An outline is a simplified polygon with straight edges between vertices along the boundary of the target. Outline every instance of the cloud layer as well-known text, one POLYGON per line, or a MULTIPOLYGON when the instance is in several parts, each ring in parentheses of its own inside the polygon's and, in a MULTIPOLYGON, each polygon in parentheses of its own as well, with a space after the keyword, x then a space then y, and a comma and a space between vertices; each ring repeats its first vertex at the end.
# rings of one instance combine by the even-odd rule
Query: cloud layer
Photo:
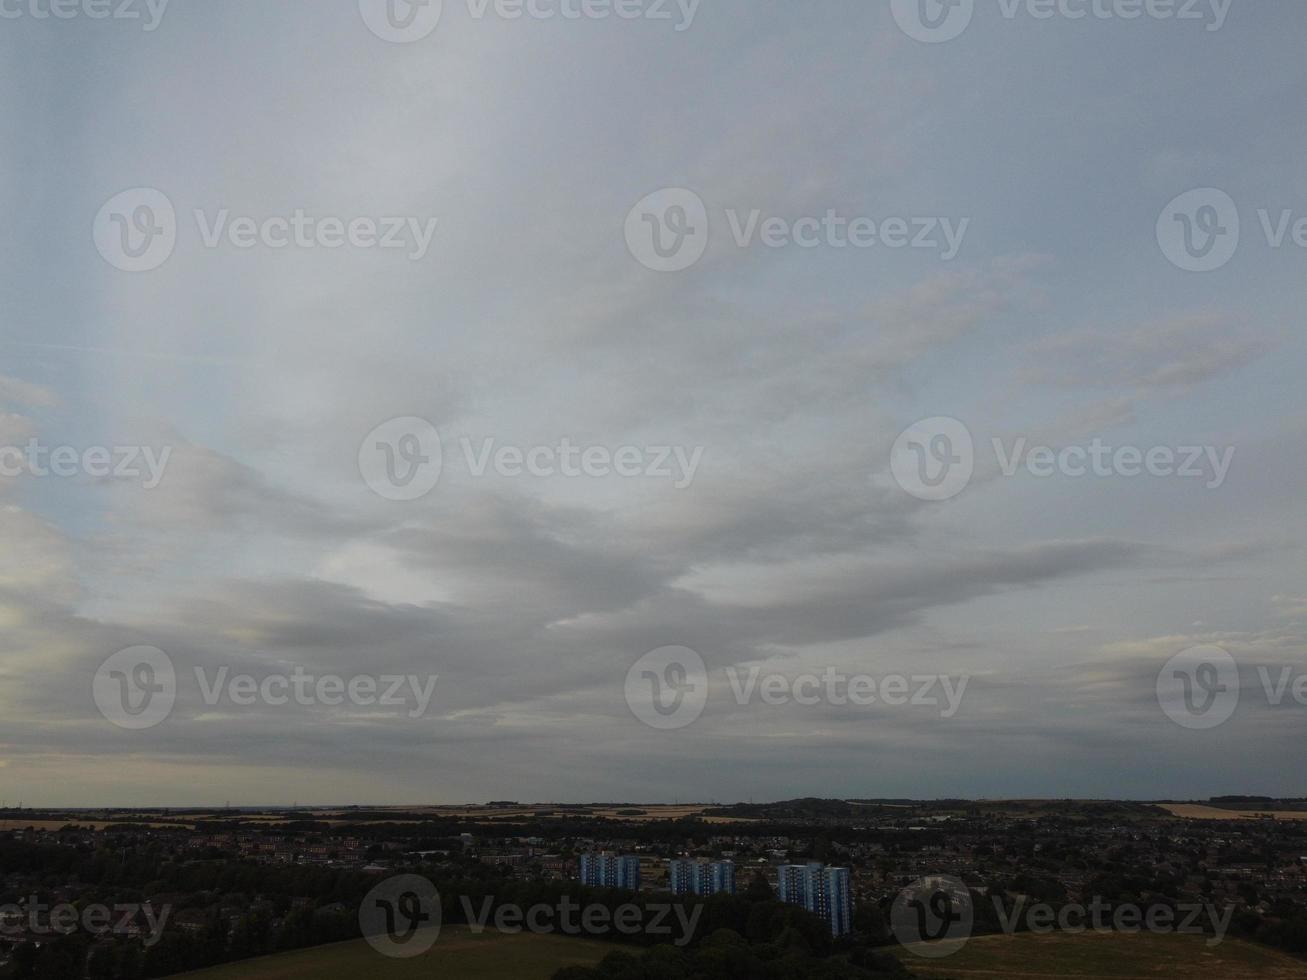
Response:
POLYGON ((1219 273, 1182 273, 1159 251, 1154 224, 1167 201, 1194 187, 1220 186, 1250 208, 1307 207, 1300 129, 1285 126, 1304 84, 1297 12, 1239 7, 1216 33, 1179 22, 1039 22, 983 16, 951 43, 922 45, 899 30, 886 4, 704 4, 685 32, 655 21, 478 20, 456 3, 424 41, 387 44, 346 4, 204 5, 175 0, 156 31, 113 21, 13 21, 0 33, 6 262, 0 264, 0 447, 168 447, 167 473, 156 489, 126 476, 0 474, 0 795, 34 804, 262 803, 1009 795, 1187 797, 1229 792, 1300 793, 1302 706, 1250 696, 1219 732, 1185 731, 1158 709, 1159 669, 1185 647, 1215 642, 1233 653, 1253 694, 1259 665, 1307 670, 1301 489, 1307 468, 1301 251, 1252 241, 1219 273), (1230 478, 1217 490, 1179 479, 1006 476, 982 462, 966 491, 943 504, 920 501, 895 482, 890 449, 906 426, 939 415, 963 420, 982 451, 996 438, 1065 445, 1236 447, 1230 478), (195 673, 264 676, 301 669, 316 674, 438 676, 426 714, 355 706, 206 704, 195 673), (439 222, 421 261, 381 249, 205 246, 195 211, 253 218, 399 216, 439 222), (738 703, 725 671, 969 677, 961 708, 949 719, 920 706, 738 703), (915 248, 737 247, 726 211, 784 218, 934 216, 970 222, 957 258, 915 248), (460 446, 704 449, 689 487, 653 476, 478 475, 460 446), (95 707, 92 679, 108 655, 138 644, 162 648, 178 668, 178 700, 167 722, 140 732, 113 726, 95 707), (101 204, 136 186, 162 189, 178 211, 176 250, 158 269, 131 275, 102 260, 90 233, 101 204), (703 260, 673 275, 642 267, 623 236, 631 206, 660 187, 690 188, 705 202, 710 228, 703 260), (707 707, 691 726, 662 732, 641 724, 626 701, 627 671, 644 653, 673 644, 696 649, 709 671, 707 707), (416 501, 385 500, 359 474, 360 445, 378 425, 403 416, 430 420, 444 445, 439 485, 416 501), (1121 98, 1122 77, 1149 99, 1121 98))

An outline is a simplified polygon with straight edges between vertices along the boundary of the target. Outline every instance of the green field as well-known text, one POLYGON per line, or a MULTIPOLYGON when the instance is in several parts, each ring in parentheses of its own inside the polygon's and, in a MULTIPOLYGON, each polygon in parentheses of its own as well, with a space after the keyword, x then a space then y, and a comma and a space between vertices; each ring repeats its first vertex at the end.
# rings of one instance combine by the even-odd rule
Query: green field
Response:
POLYGON ((928 980, 983 978, 987 980, 1049 980, 1060 977, 1088 980, 1154 980, 1158 978, 1193 977, 1208 980, 1307 980, 1307 963, 1262 946, 1230 940, 1209 948, 1201 936, 1134 934, 1057 933, 1048 935, 987 936, 974 938, 953 956, 939 960, 923 959, 900 947, 896 951, 909 970, 928 980))
POLYGON ((392 959, 383 956, 362 940, 248 960, 183 975, 189 980, 354 980, 365 977, 393 980, 440 977, 462 980, 548 980, 558 968, 569 965, 594 965, 616 947, 609 944, 559 935, 522 934, 510 937, 489 929, 478 937, 464 928, 447 928, 427 953, 410 959, 392 959))

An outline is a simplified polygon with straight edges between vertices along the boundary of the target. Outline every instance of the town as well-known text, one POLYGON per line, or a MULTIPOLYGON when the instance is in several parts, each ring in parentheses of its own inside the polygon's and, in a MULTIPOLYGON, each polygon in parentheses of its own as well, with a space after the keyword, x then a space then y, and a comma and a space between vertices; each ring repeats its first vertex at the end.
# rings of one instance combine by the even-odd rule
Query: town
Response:
MULTIPOLYGON (((440 891, 446 925, 463 925, 469 909, 521 908, 543 902, 618 903, 666 907, 703 904, 713 924, 763 906, 803 933, 815 953, 849 962, 852 976, 911 976, 910 940, 896 931, 893 907, 916 882, 946 878, 963 883, 974 900, 975 934, 1035 928, 1019 918, 1030 902, 1057 912, 1075 907, 1169 909, 1168 916, 1192 903, 1219 911, 1220 932, 1299 955, 1307 952, 1307 801, 1231 798, 1200 803, 795 800, 776 804, 696 805, 529 805, 503 801, 475 806, 178 810, 0 811, 0 975, 12 977, 154 977, 262 954, 357 938, 362 897, 397 875, 426 876, 440 891)), ((585 923, 576 932, 607 941, 654 945, 657 937, 585 923)), ((679 916, 678 947, 706 939, 698 912, 679 916)), ((775 934, 774 919, 759 931, 763 939, 775 934)))

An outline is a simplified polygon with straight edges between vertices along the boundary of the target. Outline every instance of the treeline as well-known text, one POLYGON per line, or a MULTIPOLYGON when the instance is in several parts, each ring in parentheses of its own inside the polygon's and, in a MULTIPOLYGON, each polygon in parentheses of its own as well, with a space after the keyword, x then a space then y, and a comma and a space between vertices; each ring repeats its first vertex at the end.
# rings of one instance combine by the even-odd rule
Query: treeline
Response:
MULTIPOLYGON (((997 934, 1011 928, 1018 933, 1030 930, 1029 914, 1033 903, 1044 903, 1055 912, 1055 922, 1070 899, 1065 888, 1057 879, 1020 875, 1005 883, 991 882, 984 893, 972 890, 973 935, 997 934)), ((1285 900, 1261 913, 1249 907, 1259 899, 1255 888, 1249 883, 1240 898, 1247 904, 1232 910, 1228 936, 1279 949, 1297 956, 1307 956, 1307 909, 1285 900)), ((1167 923, 1179 924, 1197 900, 1174 897, 1178 892, 1176 879, 1126 875, 1099 875, 1088 883, 1084 894, 1101 901, 1101 921, 1110 928, 1118 907, 1126 905, 1145 910, 1166 908, 1173 912, 1167 923)), ((1213 936, 1213 924, 1207 915, 1197 917, 1190 925, 1200 926, 1209 937, 1213 936)), ((861 932, 874 943, 877 924, 869 916, 861 932)), ((1220 902, 1205 892, 1198 901, 1219 907, 1220 902)), ((855 923, 865 910, 859 906, 855 923)))
POLYGON ((268 909, 251 910, 231 928, 215 909, 210 911, 207 923, 196 933, 167 928, 157 943, 147 946, 133 939, 114 937, 113 942, 79 933, 57 937, 38 945, 27 943, 16 946, 5 976, 18 980, 148 980, 253 957, 351 939, 359 936, 357 913, 306 907, 292 910, 278 921, 268 909))
MULTIPOLYGON (((150 946, 132 937, 74 934, 16 946, 6 974, 14 980, 144 980, 285 951, 361 937, 358 909, 378 876, 316 867, 263 865, 240 862, 209 862, 181 865, 160 861, 152 853, 94 854, 72 862, 55 848, 17 860, 29 872, 75 873, 85 884, 74 905, 166 899, 173 907, 161 937, 150 946), (175 913, 187 911, 187 929, 180 926, 175 913)), ((456 876, 440 877, 431 866, 411 869, 433 881, 442 897, 442 924, 495 930, 500 909, 512 909, 517 923, 534 907, 608 910, 596 920, 573 912, 570 928, 558 915, 546 916, 549 930, 583 935, 631 947, 630 961, 640 961, 639 948, 664 946, 680 950, 678 961, 696 963, 705 937, 718 936, 704 962, 726 959, 746 972, 721 976, 854 978, 891 973, 866 973, 880 958, 863 949, 840 955, 825 923, 802 909, 776 902, 763 884, 742 895, 719 895, 704 899, 675 900, 669 895, 585 888, 573 883, 500 879, 490 867, 470 866, 456 876), (640 929, 623 931, 618 909, 640 908, 640 929), (778 975, 756 967, 759 963, 782 964, 778 975), (817 972, 794 972, 799 961, 817 972)))
POLYGON ((1247 910, 1236 911, 1232 919, 1231 932, 1235 936, 1278 948, 1299 956, 1307 956, 1307 915, 1299 908, 1273 909, 1270 915, 1262 916, 1247 910))
MULTIPOLYGON (((363 894, 376 878, 357 872, 312 865, 273 866, 238 860, 176 862, 165 849, 152 842, 133 847, 78 849, 0 841, 0 874, 23 874, 48 880, 52 886, 72 879, 87 885, 88 901, 143 901, 149 895, 163 892, 260 894, 285 897, 312 896, 323 903, 346 902, 363 894)), ((4 900, 13 901, 26 895, 10 895, 4 900)))

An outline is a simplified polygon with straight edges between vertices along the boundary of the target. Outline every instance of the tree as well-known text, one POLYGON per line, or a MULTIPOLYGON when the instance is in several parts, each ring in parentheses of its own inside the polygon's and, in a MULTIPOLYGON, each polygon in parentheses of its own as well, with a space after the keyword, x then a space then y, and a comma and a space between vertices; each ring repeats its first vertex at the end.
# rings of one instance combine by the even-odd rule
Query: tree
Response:
POLYGON ((746 900, 755 902, 773 900, 774 896, 772 889, 761 871, 755 871, 745 889, 743 896, 746 900))

